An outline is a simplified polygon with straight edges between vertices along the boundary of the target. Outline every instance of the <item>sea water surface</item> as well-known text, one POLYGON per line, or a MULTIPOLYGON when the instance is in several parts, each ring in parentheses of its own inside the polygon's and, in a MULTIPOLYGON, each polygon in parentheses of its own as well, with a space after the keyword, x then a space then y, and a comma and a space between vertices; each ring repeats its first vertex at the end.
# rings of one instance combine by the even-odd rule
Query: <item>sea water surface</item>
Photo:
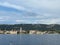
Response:
POLYGON ((33 35, 25 34, 16 35, 6 34, 0 34, 0 45, 60 45, 60 35, 58 34, 49 34, 39 35, 31 34, 33 35))

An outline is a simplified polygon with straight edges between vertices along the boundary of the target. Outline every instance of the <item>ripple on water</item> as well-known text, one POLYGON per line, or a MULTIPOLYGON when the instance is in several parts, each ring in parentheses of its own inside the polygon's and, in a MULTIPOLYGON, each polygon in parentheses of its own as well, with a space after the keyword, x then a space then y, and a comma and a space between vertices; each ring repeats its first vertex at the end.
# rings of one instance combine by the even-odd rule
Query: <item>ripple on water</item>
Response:
POLYGON ((1 34, 0 37, 0 45, 60 45, 60 35, 58 34, 53 34, 55 35, 50 34, 38 35, 31 35, 27 34, 23 35, 25 34, 15 35, 5 34, 1 34))

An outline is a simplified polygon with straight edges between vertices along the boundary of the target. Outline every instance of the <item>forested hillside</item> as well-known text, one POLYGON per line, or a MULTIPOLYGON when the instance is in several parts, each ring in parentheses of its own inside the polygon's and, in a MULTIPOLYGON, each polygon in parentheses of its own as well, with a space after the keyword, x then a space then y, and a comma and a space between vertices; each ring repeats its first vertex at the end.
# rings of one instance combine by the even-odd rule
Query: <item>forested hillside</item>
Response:
POLYGON ((41 30, 43 31, 48 30, 46 31, 51 30, 60 30, 60 25, 58 24, 49 24, 51 25, 43 24, 0 24, 0 30, 13 30, 11 29, 15 30, 19 30, 21 26, 23 30, 41 30))

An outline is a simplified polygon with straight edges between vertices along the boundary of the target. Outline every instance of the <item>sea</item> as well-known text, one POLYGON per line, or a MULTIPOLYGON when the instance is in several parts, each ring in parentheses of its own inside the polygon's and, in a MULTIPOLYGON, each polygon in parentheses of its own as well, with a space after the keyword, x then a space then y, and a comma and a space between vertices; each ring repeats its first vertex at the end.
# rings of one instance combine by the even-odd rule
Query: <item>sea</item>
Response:
POLYGON ((0 34, 0 45, 60 45, 60 34, 42 34, 44 35, 37 34, 39 35, 35 34, 0 34))

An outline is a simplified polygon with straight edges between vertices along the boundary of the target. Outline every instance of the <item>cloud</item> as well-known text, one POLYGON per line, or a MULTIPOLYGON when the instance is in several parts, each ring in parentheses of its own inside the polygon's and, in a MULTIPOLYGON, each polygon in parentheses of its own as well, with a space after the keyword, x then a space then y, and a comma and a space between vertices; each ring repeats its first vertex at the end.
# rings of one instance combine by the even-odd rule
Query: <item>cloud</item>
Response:
POLYGON ((24 20, 26 19, 22 20, 15 20, 15 22, 21 24, 21 23, 24 24, 31 24, 33 23, 29 20, 24 20))
POLYGON ((7 2, 2 2, 4 3, 0 2, 0 6, 3 6, 16 9, 19 10, 25 10, 25 8, 21 6, 13 4, 11 4, 7 2))
POLYGON ((52 18, 54 19, 47 19, 35 20, 34 19, 33 24, 60 24, 60 20, 59 22, 60 18, 55 18, 57 19, 52 18))
POLYGON ((0 21, 5 21, 9 20, 9 16, 0 16, 0 21))
POLYGON ((38 5, 39 9, 40 7, 50 9, 54 9, 52 10, 56 9, 60 9, 60 5, 59 1, 53 0, 42 0, 38 1, 40 0, 36 1, 39 3, 36 3, 40 5, 38 5))
POLYGON ((0 22, 3 21, 4 21, 6 20, 2 17, 0 17, 0 22))
MULTIPOLYGON (((33 24, 36 23, 36 24, 42 24, 43 23, 43 24, 55 24, 56 23, 60 24, 60 0, 14 0, 12 1, 12 0, 5 0, 5 1, 2 1, 2 2, 0 1, 0 6, 4 6, 4 7, 12 8, 20 11, 20 12, 18 12, 16 11, 16 12, 12 12, 13 10, 10 11, 10 12, 6 11, 6 10, 4 11, 3 9, 0 10, 0 20, 7 20, 5 22, 7 21, 8 23, 33 23, 33 24), (2 10, 3 10, 3 11, 2 10), (21 11, 22 11, 22 12, 21 11), (6 16, 6 17, 5 17, 6 16), (11 21, 11 22, 10 22, 11 21)), ((15 11, 15 10, 14 11, 15 11)))
POLYGON ((24 20, 26 19, 22 20, 16 20, 16 23, 23 23, 26 24, 24 23, 30 24, 58 24, 56 23, 60 24, 60 20, 59 22, 60 18, 55 18, 57 19, 52 18, 54 19, 47 19, 35 20, 24 20), (32 23, 32 22, 33 22, 34 23, 32 23))
POLYGON ((16 22, 19 22, 17 23, 22 22, 25 20, 16 20, 16 22))

